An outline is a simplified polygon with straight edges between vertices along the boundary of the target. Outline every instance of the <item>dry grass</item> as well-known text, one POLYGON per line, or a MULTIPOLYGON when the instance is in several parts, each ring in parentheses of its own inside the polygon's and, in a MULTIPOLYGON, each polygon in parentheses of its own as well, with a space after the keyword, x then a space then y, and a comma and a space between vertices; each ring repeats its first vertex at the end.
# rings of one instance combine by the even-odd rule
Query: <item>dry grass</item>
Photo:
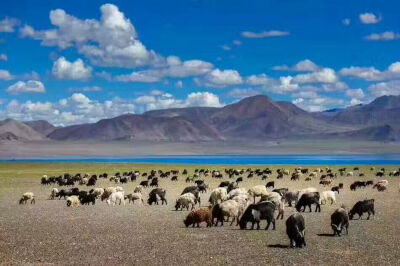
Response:
MULTIPOLYGON (((276 265, 367 265, 398 265, 400 258, 400 230, 399 215, 400 211, 399 182, 398 178, 389 178, 390 186, 388 192, 378 192, 372 188, 362 189, 352 192, 348 188, 354 180, 375 179, 367 166, 360 169, 367 177, 339 177, 334 184, 341 182, 345 183, 345 189, 340 193, 338 202, 331 206, 323 205, 321 213, 305 213, 307 247, 302 249, 289 249, 283 220, 277 221, 277 231, 251 230, 242 231, 234 226, 230 226, 194 229, 184 227, 183 220, 187 213, 173 210, 173 203, 184 187, 189 186, 180 175, 179 182, 172 182, 166 179, 161 179, 160 186, 167 190, 168 206, 147 206, 132 205, 109 207, 103 202, 97 202, 95 206, 81 206, 77 208, 67 208, 64 200, 47 200, 52 186, 40 186, 40 178, 43 174, 54 175, 66 172, 96 173, 132 170, 167 169, 188 169, 190 174, 196 166, 169 166, 112 164, 0 164, 0 264, 55 264, 59 265, 86 264, 114 265, 118 264, 155 265, 212 265, 257 265, 261 264, 276 265), (349 208, 357 201, 367 198, 375 198, 376 216, 370 220, 351 220, 348 236, 336 237, 324 236, 331 233, 330 222, 330 214, 343 203, 349 208), (31 190, 37 196, 36 205, 17 205, 21 193, 31 190)), ((286 177, 282 180, 276 180, 275 176, 269 180, 275 180, 276 187, 288 187, 292 190, 313 186, 321 191, 326 189, 319 185, 317 180, 309 182, 301 181, 293 182, 286 177)), ((240 187, 250 187, 257 184, 266 184, 258 178, 249 179, 245 178, 240 187)), ((123 186, 130 193, 140 180, 123 186)), ((217 186, 221 180, 205 179, 212 188, 217 186)), ((296 211, 292 208, 286 208, 285 218, 296 211)), ((113 185, 109 181, 101 180, 97 186, 113 185)), ((203 204, 206 204, 209 193, 201 195, 203 204)), ((145 200, 150 189, 146 189, 145 200)))

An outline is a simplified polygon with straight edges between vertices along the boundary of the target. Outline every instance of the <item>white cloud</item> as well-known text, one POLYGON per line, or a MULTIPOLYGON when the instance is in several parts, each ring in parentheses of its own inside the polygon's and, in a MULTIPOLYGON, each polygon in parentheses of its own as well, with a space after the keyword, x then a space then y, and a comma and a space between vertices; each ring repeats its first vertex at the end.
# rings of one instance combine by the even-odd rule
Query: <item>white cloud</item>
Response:
POLYGON ((354 98, 352 98, 350 102, 350 105, 357 105, 362 104, 362 101, 358 99, 354 98))
POLYGON ((242 99, 244 98, 253 96, 258 95, 261 93, 256 90, 252 89, 241 89, 237 88, 232 90, 231 90, 227 95, 232 98, 237 99, 242 99))
POLYGON ((14 32, 14 28, 20 24, 20 22, 18 19, 9 17, 6 17, 2 20, 0 20, 0 32, 9 33, 14 32))
POLYGON ((299 92, 298 92, 292 95, 292 96, 303 99, 304 100, 303 98, 310 99, 319 97, 319 95, 314 91, 301 91, 299 92))
POLYGON ((0 80, 10 80, 14 78, 10 73, 8 70, 4 70, 0 69, 0 80))
POLYGON ((365 95, 362 89, 358 88, 360 89, 350 89, 346 91, 346 96, 348 96, 350 98, 357 99, 359 100, 364 98, 365 96, 365 95))
POLYGON ((339 71, 339 75, 370 81, 391 80, 400 78, 400 62, 394 62, 384 71, 377 70, 376 68, 372 67, 355 67, 353 66, 348 68, 344 68, 339 71))
POLYGON ((8 56, 5 54, 0 54, 0 61, 7 61, 8 60, 8 56))
POLYGON ((232 43, 236 46, 241 46, 242 45, 242 41, 238 40, 234 40, 232 43))
POLYGON ((385 95, 400 95, 400 80, 393 80, 395 81, 382 82, 371 85, 368 87, 368 91, 375 97, 379 97, 385 95))
POLYGON ((345 82, 339 81, 338 82, 332 83, 330 83, 322 84, 322 89, 327 92, 339 91, 343 91, 349 88, 347 84, 345 82))
POLYGON ((222 49, 226 51, 230 51, 232 48, 230 46, 226 45, 222 45, 221 48, 222 49))
POLYGON ((196 76, 200 76, 205 74, 209 72, 213 69, 213 65, 207 62, 199 60, 195 60, 181 61, 178 57, 174 56, 169 56, 166 60, 166 65, 148 70, 133 72, 127 75, 120 75, 115 78, 117 81, 130 82, 142 82, 147 83, 160 82, 164 78, 170 77, 175 78, 182 78, 196 76))
POLYGON ((295 76, 293 80, 296 83, 302 84, 311 83, 334 83, 338 82, 338 78, 334 70, 330 68, 324 68, 320 70, 315 72, 304 74, 300 74, 295 76))
POLYGON ((310 60, 309 59, 305 59, 292 66, 282 65, 273 67, 273 70, 280 71, 284 71, 303 72, 314 72, 320 70, 320 67, 310 60))
POLYGON ((43 83, 39 81, 35 80, 30 80, 26 82, 20 81, 19 81, 12 85, 8 87, 7 92, 11 94, 31 93, 44 93, 45 91, 45 87, 43 83))
POLYGON ((60 57, 54 62, 52 72, 53 76, 57 78, 57 79, 80 80, 86 80, 90 78, 92 74, 92 68, 89 66, 85 66, 84 61, 83 63, 82 59, 78 59, 74 62, 70 62, 65 59, 65 57, 60 57))
POLYGON ((366 12, 368 13, 366 13, 360 14, 359 17, 360 21, 364 24, 376 24, 382 19, 381 17, 377 17, 375 14, 366 12))
POLYGON ((241 35, 246 38, 262 38, 277 37, 290 35, 290 33, 286 31, 271 30, 271 31, 254 32, 246 31, 242 32, 241 35))
POLYGON ((251 75, 247 77, 246 76, 245 83, 247 84, 256 86, 261 85, 267 85, 272 83, 273 81, 272 79, 267 76, 267 75, 263 73, 264 74, 251 75))
POLYGON ((193 92, 188 95, 186 101, 186 105, 189 106, 193 106, 212 107, 221 107, 222 105, 220 101, 218 96, 212 93, 208 92, 193 92))
POLYGON ((352 21, 348 18, 346 18, 342 20, 342 22, 345 26, 349 26, 351 22, 352 21))
POLYGON ((308 111, 313 112, 318 112, 329 109, 343 106, 345 103, 345 101, 341 99, 326 97, 322 96, 318 96, 318 97, 306 99, 304 98, 297 98, 292 101, 293 104, 295 104, 301 108, 308 111))
POLYGON ((366 40, 373 41, 389 41, 396 40, 400 39, 400 33, 396 33, 392 31, 384 31, 386 32, 378 33, 374 33, 369 35, 365 37, 366 40))
POLYGON ((243 80, 239 72, 235 70, 223 70, 215 69, 205 75, 202 79, 197 79, 196 82, 199 85, 203 85, 203 84, 210 87, 220 88, 228 86, 237 85, 243 84, 243 80))
POLYGON ((38 73, 34 71, 29 72, 31 73, 27 73, 22 76, 23 79, 26 80, 40 80, 40 77, 38 73))
POLYGON ((97 86, 85 86, 81 87, 72 87, 68 89, 71 92, 101 92, 103 91, 101 87, 97 86))

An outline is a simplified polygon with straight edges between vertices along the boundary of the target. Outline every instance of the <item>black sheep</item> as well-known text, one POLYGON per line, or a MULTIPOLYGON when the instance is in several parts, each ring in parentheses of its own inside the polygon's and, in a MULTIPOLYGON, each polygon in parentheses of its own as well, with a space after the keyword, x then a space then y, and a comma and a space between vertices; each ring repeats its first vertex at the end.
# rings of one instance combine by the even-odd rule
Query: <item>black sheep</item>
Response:
POLYGON ((158 205, 158 201, 160 198, 162 202, 162 206, 163 205, 165 201, 166 206, 167 205, 167 201, 165 197, 166 195, 166 190, 165 190, 161 188, 155 188, 157 189, 153 189, 149 194, 148 204, 151 205, 154 203, 158 205))
POLYGON ((158 177, 157 179, 156 177, 152 179, 150 185, 152 187, 158 187, 159 183, 158 185, 158 177))
POLYGON ((260 202, 256 204, 250 204, 245 211, 239 221, 239 225, 241 230, 246 229, 248 221, 252 223, 252 225, 251 229, 254 229, 254 225, 257 224, 257 229, 260 229, 260 221, 263 220, 267 220, 267 225, 265 229, 267 231, 269 227, 272 222, 273 228, 274 231, 275 229, 275 219, 274 215, 275 209, 276 207, 274 203, 266 201, 262 202, 260 202))
POLYGON ((349 212, 349 217, 351 221, 356 213, 357 214, 359 215, 359 219, 361 219, 362 215, 366 212, 368 213, 368 215, 367 219, 369 219, 371 214, 375 215, 374 206, 374 199, 370 199, 368 200, 358 201, 349 212))
POLYGON ((271 181, 266 184, 266 188, 274 188, 274 184, 275 186, 274 181, 271 181))
POLYGON ((345 209, 342 208, 338 208, 331 216, 331 226, 333 230, 334 234, 334 235, 341 236, 341 234, 344 227, 346 230, 346 234, 348 234, 349 221, 349 217, 345 209))
POLYGON ((340 194, 339 189, 340 191, 339 186, 335 186, 331 188, 331 191, 336 191, 339 195, 339 192, 340 194))
POLYGON ((306 245, 305 238, 305 223, 304 219, 302 215, 298 213, 295 213, 288 217, 286 221, 286 232, 290 240, 290 247, 296 247, 301 248, 306 245))
POLYGON ((302 207, 304 207, 303 210, 304 213, 307 205, 308 206, 311 213, 311 205, 314 204, 316 205, 315 212, 321 212, 321 209, 319 201, 319 193, 306 193, 302 195, 296 205, 296 210, 300 212, 302 207))
POLYGON ((142 181, 141 180, 140 185, 144 187, 148 187, 148 181, 146 180, 147 181, 142 181))
POLYGON ((86 205, 85 204, 89 205, 91 202, 93 206, 94 205, 96 200, 96 195, 94 194, 84 194, 86 195, 79 196, 79 199, 82 205, 86 205))

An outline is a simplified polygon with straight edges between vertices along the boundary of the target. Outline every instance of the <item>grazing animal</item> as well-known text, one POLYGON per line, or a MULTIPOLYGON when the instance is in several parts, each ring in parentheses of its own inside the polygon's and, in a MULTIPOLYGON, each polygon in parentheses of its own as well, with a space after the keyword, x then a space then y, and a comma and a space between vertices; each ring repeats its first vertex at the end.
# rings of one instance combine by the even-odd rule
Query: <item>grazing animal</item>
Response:
POLYGON ((78 196, 74 195, 72 196, 67 197, 66 201, 66 205, 69 207, 77 207, 81 204, 80 203, 78 196))
POLYGON ((134 192, 135 193, 142 193, 143 189, 143 186, 139 185, 135 187, 134 192))
POLYGON ((358 201, 349 212, 349 217, 351 221, 353 219, 355 214, 357 214, 359 215, 359 219, 361 219, 362 215, 367 212, 368 214, 367 220, 368 219, 369 219, 371 214, 375 215, 374 204, 374 199, 370 199, 368 200, 358 201))
POLYGON ((339 183, 339 188, 342 189, 343 189, 344 186, 343 183, 339 183))
POLYGON ((294 248, 295 247, 301 248, 306 245, 305 236, 305 223, 304 218, 301 214, 297 213, 295 213, 288 217, 286 221, 286 232, 289 238, 290 242, 290 247, 294 248))
POLYGON ((248 190, 249 195, 253 197, 254 204, 255 203, 255 199, 256 197, 260 197, 264 195, 269 195, 269 192, 267 191, 266 186, 262 185, 256 185, 248 190))
POLYGON ((142 187, 146 187, 147 189, 148 185, 149 187, 148 180, 144 180, 146 181, 141 181, 140 184, 142 187))
POLYGON ((108 205, 110 205, 115 206, 118 202, 120 206, 121 204, 125 206, 124 193, 123 191, 118 191, 114 192, 108 197, 107 201, 106 201, 108 205))
POLYGON ((299 191, 295 192, 294 192, 288 191, 290 192, 286 192, 283 197, 283 200, 287 202, 291 208, 292 205, 292 203, 293 201, 295 206, 296 205, 299 198, 299 191))
POLYGON ((137 192, 129 194, 124 197, 126 199, 128 199, 128 203, 132 202, 134 205, 135 200, 137 200, 142 204, 144 204, 144 202, 141 192, 137 192))
POLYGON ((212 206, 216 205, 220 200, 221 202, 227 199, 227 190, 228 189, 219 187, 219 188, 214 189, 211 193, 209 199, 209 201, 212 206))
POLYGON ((300 212, 302 207, 304 207, 303 210, 304 213, 307 205, 308 206, 311 213, 311 205, 314 204, 316 205, 315 212, 320 212, 321 210, 319 200, 319 193, 304 193, 300 198, 295 207, 296 207, 296 210, 300 212))
POLYGON ((34 193, 30 192, 25 192, 27 193, 24 193, 20 199, 19 204, 26 204, 29 199, 31 204, 35 204, 35 198, 34 193))
POLYGON ((212 227, 212 215, 210 209, 206 208, 200 208, 189 213, 185 219, 184 222, 185 226, 188 227, 189 227, 191 224, 194 228, 196 224, 198 228, 199 226, 200 228, 200 223, 205 222, 207 225, 207 227, 212 227))
POLYGON ((339 193, 340 189, 339 186, 335 186, 331 188, 331 191, 337 192, 339 195, 340 191, 339 193))
POLYGON ((60 192, 59 191, 57 188, 53 188, 50 195, 50 199, 53 199, 51 200, 55 199, 56 195, 60 192))
POLYGON ((331 205, 336 202, 336 195, 334 191, 324 191, 320 193, 320 204, 326 204, 329 200, 331 203, 331 205))
POLYGON ((336 210, 335 211, 331 216, 331 226, 333 230, 334 235, 341 236, 341 234, 344 227, 346 230, 346 234, 348 234, 349 221, 349 217, 348 214, 344 208, 340 208, 336 210))
POLYGON ((232 225, 235 220, 238 222, 239 217, 241 213, 240 214, 241 207, 237 201, 233 200, 228 200, 223 202, 222 202, 214 206, 212 210, 212 220, 216 219, 215 227, 216 226, 218 226, 218 222, 220 222, 222 227, 223 226, 224 218, 225 216, 229 220, 230 217, 232 217, 232 220, 230 225, 232 225))
POLYGON ((159 186, 158 182, 158 178, 154 178, 151 180, 150 187, 158 187, 159 186))
POLYGON ((274 188, 275 184, 274 181, 269 181, 271 182, 267 182, 266 187, 267 188, 274 188))
POLYGON ((175 208, 177 211, 180 207, 180 210, 183 210, 183 208, 187 208, 185 209, 189 210, 190 206, 192 211, 195 207, 196 202, 197 204, 197 200, 194 194, 190 193, 187 193, 180 195, 176 201, 175 208))
POLYGON ((93 189, 89 192, 94 195, 95 195, 96 199, 97 198, 101 197, 104 192, 104 189, 102 188, 96 188, 94 189, 93 189))
POLYGON ((165 190, 161 188, 157 188, 150 191, 148 200, 148 204, 151 205, 154 203, 157 205, 158 205, 158 201, 161 200, 162 204, 163 205, 164 205, 164 201, 167 206, 166 194, 166 190, 165 190))
POLYGON ((252 223, 251 229, 254 229, 254 225, 257 224, 257 229, 260 229, 260 221, 263 220, 267 220, 267 225, 265 229, 267 231, 269 227, 272 222, 273 228, 274 231, 275 229, 275 220, 274 215, 275 209, 276 207, 274 203, 266 201, 265 201, 254 204, 250 204, 245 211, 239 221, 239 225, 241 230, 246 229, 248 221, 252 223))
POLYGON ((82 196, 79 196, 80 203, 83 205, 87 204, 88 206, 91 202, 93 206, 94 204, 95 206, 96 196, 95 194, 82 194, 82 196))

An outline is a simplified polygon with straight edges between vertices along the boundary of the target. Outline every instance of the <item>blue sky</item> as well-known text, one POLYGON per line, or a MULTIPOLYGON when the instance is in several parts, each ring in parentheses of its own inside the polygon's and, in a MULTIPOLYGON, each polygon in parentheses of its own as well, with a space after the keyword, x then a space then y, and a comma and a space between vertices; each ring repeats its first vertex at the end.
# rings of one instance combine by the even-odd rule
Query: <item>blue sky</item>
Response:
POLYGON ((58 125, 91 122, 125 113, 139 113, 151 109, 192 106, 222 106, 254 94, 265 94, 276 100, 289 101, 308 111, 316 111, 368 102, 380 95, 400 95, 400 64, 399 54, 400 32, 400 4, 396 1, 295 1, 237 1, 233 0, 161 1, 49 1, 6 2, 0 11, 0 118, 13 118, 21 120, 46 119, 58 125))

